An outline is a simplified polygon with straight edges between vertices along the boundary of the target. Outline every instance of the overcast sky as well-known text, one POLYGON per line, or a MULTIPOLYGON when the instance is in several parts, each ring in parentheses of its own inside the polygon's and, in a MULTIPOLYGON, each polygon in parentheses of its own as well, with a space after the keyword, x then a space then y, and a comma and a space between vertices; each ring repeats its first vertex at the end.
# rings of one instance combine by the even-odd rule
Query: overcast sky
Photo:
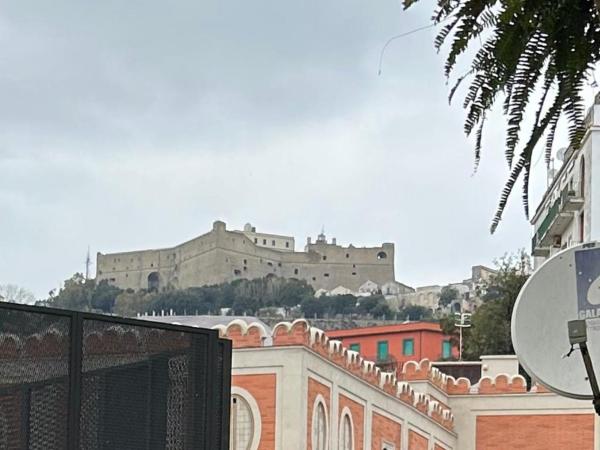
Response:
MULTIPOLYGON (((83 271, 86 250, 108 252, 172 246, 209 230, 214 219, 223 219, 232 230, 251 222, 259 231, 295 235, 298 250, 325 225, 326 234, 344 244, 371 245, 392 241, 396 244, 396 279, 414 286, 467 279, 472 265, 491 264, 495 257, 530 245, 531 229, 523 215, 518 194, 513 199, 495 236, 487 231, 508 172, 502 156, 503 118, 493 116, 485 137, 484 155, 478 173, 473 177, 473 145, 463 134, 461 105, 447 106, 447 87, 442 73, 443 55, 437 55, 431 43, 436 29, 428 29, 392 43, 387 49, 380 77, 377 70, 380 49, 390 36, 428 24, 432 3, 427 1, 404 13, 397 0, 308 0, 292 2, 278 0, 76 1, 29 2, 4 0, 0 20, 0 283, 16 283, 43 297, 76 271, 83 271)), ((533 181, 534 206, 545 184, 542 162, 533 181)))

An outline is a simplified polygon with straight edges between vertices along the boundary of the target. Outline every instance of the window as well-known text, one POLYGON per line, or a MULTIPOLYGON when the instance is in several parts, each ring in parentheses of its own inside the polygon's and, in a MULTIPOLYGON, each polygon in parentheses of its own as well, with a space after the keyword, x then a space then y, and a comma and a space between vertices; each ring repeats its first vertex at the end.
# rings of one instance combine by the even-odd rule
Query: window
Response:
POLYGON ((289 248, 290 246, 290 245, 289 241, 286 241, 286 248, 289 248))
POLYGON ((265 239, 263 239, 263 245, 266 245, 267 244, 267 240, 265 239))
POLYGON ((275 240, 272 240, 272 246, 275 246, 275 240))
POLYGON ((322 258, 322 260, 325 260, 323 261, 327 260, 327 256, 325 255, 323 255, 322 258))
POLYGON ((245 258, 243 261, 244 265, 248 264, 247 263, 247 261, 245 258))
POLYGON ((388 341, 379 341, 377 344, 377 360, 380 361, 387 361, 388 357, 388 341))
POLYGON ((582 211, 579 217, 579 228, 580 242, 583 243, 584 241, 584 224, 585 216, 583 211, 582 211))
POLYGON ((340 429, 338 443, 338 450, 353 450, 353 430, 352 423, 349 411, 346 408, 340 422, 340 429))
POLYGON ((354 344, 350 344, 349 349, 356 352, 360 352, 360 344, 358 343, 352 343, 354 344))
POLYGON ((348 258, 350 257, 349 253, 346 253, 345 257, 348 258))
POLYGON ((354 276, 358 274, 356 272, 352 272, 353 277, 354 276))
POLYGON ((254 243, 257 244, 258 240, 258 238, 254 238, 254 243))
POLYGON ((449 340, 446 340, 442 342, 442 358, 445 359, 450 358, 452 353, 451 344, 449 340))
POLYGON ((297 275, 298 275, 298 271, 299 272, 297 268, 295 269, 294 270, 294 274, 297 275))
POLYGON ((412 338, 408 339, 404 339, 403 342, 403 355, 408 356, 413 356, 414 354, 414 340, 415 339, 412 338))
POLYGON ((387 254, 384 252, 382 251, 377 254, 377 258, 378 260, 385 259, 387 258, 387 254))
POLYGON ((249 403, 242 397, 238 395, 233 395, 231 405, 230 443, 231 449, 234 450, 249 450, 253 448, 254 434, 255 425, 252 410, 249 403))
POLYGON ((384 442, 382 445, 382 450, 395 450, 395 445, 387 442, 384 442))
POLYGON ((329 273, 324 273, 324 277, 329 277, 329 273))
POLYGON ((327 426, 326 410, 323 401, 317 400, 313 411, 312 428, 312 448, 315 450, 327 450, 327 437, 328 433, 327 426))
POLYGON ((241 275, 241 271, 238 269, 234 269, 234 275, 239 276, 241 275))

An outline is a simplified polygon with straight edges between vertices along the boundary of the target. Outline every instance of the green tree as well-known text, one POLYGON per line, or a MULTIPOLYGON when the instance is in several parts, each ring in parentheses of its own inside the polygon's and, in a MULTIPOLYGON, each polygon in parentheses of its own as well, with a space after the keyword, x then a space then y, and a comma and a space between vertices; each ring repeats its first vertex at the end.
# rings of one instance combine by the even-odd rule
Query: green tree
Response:
POLYGON ((91 305, 92 309, 99 310, 105 313, 111 313, 113 310, 117 296, 123 291, 120 288, 110 285, 107 280, 103 280, 96 284, 91 297, 91 305))
POLYGON ((40 302, 46 305, 58 308, 85 311, 90 311, 93 309, 92 304, 92 299, 95 288, 95 280, 91 279, 87 279, 80 273, 76 273, 72 277, 65 281, 63 286, 55 296, 52 291, 49 298, 44 302, 40 302))
POLYGON ((416 305, 410 305, 401 309, 398 313, 398 317, 402 319, 413 321, 427 320, 431 320, 433 317, 432 311, 428 308, 422 306, 416 305))
POLYGON ((484 286, 485 294, 483 303, 472 316, 472 325, 467 334, 464 335, 464 343, 463 358, 468 359, 478 359, 481 355, 490 354, 514 354, 510 331, 510 325, 514 304, 521 289, 529 277, 530 269, 529 257, 522 250, 519 254, 505 256, 497 262, 498 271, 484 286))
POLYGON ((443 287, 439 296, 439 304, 444 307, 449 305, 453 302, 458 299, 459 295, 459 291, 455 288, 449 285, 443 287))
POLYGON ((308 297, 303 300, 301 304, 301 310, 306 318, 310 318, 317 317, 321 318, 324 317, 327 307, 327 301, 325 295, 320 298, 308 297))
MULTIPOLYGON (((528 212, 528 185, 532 154, 537 145, 545 137, 545 154, 548 162, 559 118, 564 115, 568 123, 570 143, 575 149, 579 146, 584 133, 585 112, 582 91, 600 57, 600 0, 573 0, 569 1, 547 0, 438 0, 432 18, 441 28, 434 44, 439 51, 444 44, 450 42, 444 72, 448 78, 455 70, 458 58, 464 54, 474 54, 466 71, 456 78, 449 95, 451 101, 462 82, 470 80, 462 103, 467 112, 463 131, 468 135, 475 133, 475 165, 479 163, 484 125, 488 114, 496 104, 501 104, 507 121, 505 156, 511 172, 503 190, 491 227, 493 233, 500 222, 507 201, 519 176, 523 173, 523 199, 526 216, 528 212), (527 138, 519 148, 526 116, 530 109, 533 114, 533 122, 527 138), (474 53, 466 50, 475 49, 474 53)), ((405 9, 419 0, 404 0, 405 9)))

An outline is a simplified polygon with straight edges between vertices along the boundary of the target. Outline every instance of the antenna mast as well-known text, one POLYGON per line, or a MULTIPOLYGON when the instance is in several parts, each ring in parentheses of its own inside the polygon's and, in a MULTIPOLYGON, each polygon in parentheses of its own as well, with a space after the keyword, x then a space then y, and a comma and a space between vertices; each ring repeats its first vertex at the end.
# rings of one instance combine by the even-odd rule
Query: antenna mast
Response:
POLYGON ((86 280, 89 279, 89 273, 91 264, 90 251, 89 245, 88 247, 85 264, 85 278, 86 280))

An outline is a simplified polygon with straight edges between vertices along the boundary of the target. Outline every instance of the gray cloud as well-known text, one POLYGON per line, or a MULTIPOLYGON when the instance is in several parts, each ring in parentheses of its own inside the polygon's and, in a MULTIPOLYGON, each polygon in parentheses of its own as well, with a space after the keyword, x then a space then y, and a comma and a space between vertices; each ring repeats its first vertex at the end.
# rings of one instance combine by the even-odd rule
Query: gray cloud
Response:
POLYGON ((462 110, 447 105, 441 58, 432 50, 433 29, 417 34, 389 46, 382 76, 377 76, 378 51, 390 35, 426 24, 430 13, 426 6, 404 13, 396 2, 374 3, 335 0, 299 2, 175 1, 82 2, 60 0, 34 5, 7 0, 0 17, 0 281, 28 286, 41 296, 75 271, 82 270, 87 245, 97 252, 172 245, 208 230, 213 220, 221 217, 234 229, 250 220, 263 230, 296 235, 301 246, 307 234, 316 234, 322 225, 341 242, 363 245, 392 241, 397 245, 397 279, 410 284, 453 281, 467 276, 471 264, 486 263, 505 252, 527 245, 530 230, 514 200, 496 237, 488 235, 488 225, 507 172, 501 158, 502 122, 496 117, 487 137, 486 156, 477 176, 472 177, 472 148, 462 134, 462 110))

